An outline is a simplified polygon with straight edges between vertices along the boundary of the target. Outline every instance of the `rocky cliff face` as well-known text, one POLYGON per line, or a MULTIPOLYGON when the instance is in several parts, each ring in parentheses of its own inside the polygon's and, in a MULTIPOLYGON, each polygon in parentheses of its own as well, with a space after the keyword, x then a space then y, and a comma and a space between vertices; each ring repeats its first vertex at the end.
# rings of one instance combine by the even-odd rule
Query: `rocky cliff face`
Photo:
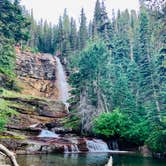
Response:
MULTIPOLYGON (((4 144, 10 149, 17 152, 21 150, 24 154, 31 143, 36 147, 36 141, 32 138, 31 137, 35 136, 35 140, 42 130, 47 129, 54 128, 54 130, 58 129, 64 130, 61 121, 68 115, 68 111, 64 103, 57 100, 59 95, 58 92, 56 76, 57 71, 56 70, 57 64, 56 60, 52 55, 48 54, 40 54, 42 53, 34 54, 27 52, 17 51, 16 67, 15 72, 17 76, 19 85, 22 88, 21 93, 11 92, 12 91, 1 90, 0 96, 0 100, 4 100, 11 109, 15 110, 17 114, 15 114, 9 117, 6 127, 7 130, 4 133, 0 132, 0 143, 4 144)), ((4 83, 5 79, 7 79, 4 75, 0 75, 0 86, 6 88, 4 83)))
POLYGON ((21 83, 22 91, 23 94, 41 97, 46 97, 52 99, 57 99, 58 97, 58 90, 56 84, 56 61, 52 55, 48 54, 43 54, 39 53, 37 54, 33 54, 29 52, 21 52, 21 51, 17 53, 16 68, 16 73, 18 77, 19 82, 21 83))
MULTIPOLYGON (((69 114, 65 104, 61 101, 57 101, 58 97, 61 93, 58 92, 58 85, 64 82, 65 78, 59 79, 60 76, 63 75, 62 69, 59 65, 60 62, 52 56, 48 54, 34 54, 27 52, 23 52, 19 51, 17 57, 17 61, 16 72, 18 79, 18 81, 21 85, 22 89, 21 93, 14 92, 5 90, 5 86, 3 83, 6 78, 0 75, 0 82, 4 88, 4 89, 1 89, 0 100, 5 101, 7 108, 14 110, 15 114, 11 114, 6 125, 6 131, 0 133, 0 142, 11 150, 16 152, 18 154, 25 154, 48 153, 62 152, 69 153, 75 153, 91 151, 104 151, 108 149, 105 143, 98 140, 93 139, 89 138, 82 138, 77 135, 70 127, 65 127, 65 123, 69 114), (56 70, 57 67, 58 73, 56 70)), ((59 91, 63 91, 63 89, 59 91)))

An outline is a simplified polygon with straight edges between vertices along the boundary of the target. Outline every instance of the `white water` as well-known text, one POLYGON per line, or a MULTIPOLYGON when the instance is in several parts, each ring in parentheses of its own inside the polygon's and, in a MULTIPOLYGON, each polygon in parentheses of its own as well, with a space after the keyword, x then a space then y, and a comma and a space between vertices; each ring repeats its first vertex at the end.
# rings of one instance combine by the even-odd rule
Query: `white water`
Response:
POLYGON ((79 151, 78 146, 76 144, 72 144, 74 145, 71 145, 71 152, 74 153, 78 153, 79 151))
POLYGON ((74 144, 70 146, 70 148, 66 145, 64 145, 64 153, 76 153, 80 152, 77 145, 75 144, 74 144))
POLYGON ((57 84, 59 92, 59 100, 63 101, 67 106, 67 101, 69 97, 68 90, 68 84, 66 80, 66 75, 62 65, 59 58, 58 57, 54 57, 56 58, 57 66, 57 74, 56 72, 57 80, 57 84))
POLYGON ((86 144, 89 151, 90 152, 109 152, 110 151, 107 144, 103 141, 98 139, 94 139, 90 140, 86 140, 86 144))
POLYGON ((69 150, 67 145, 64 145, 64 153, 69 153, 69 150))
POLYGON ((59 137, 58 134, 54 133, 50 131, 46 130, 43 129, 39 135, 37 136, 39 137, 43 137, 54 138, 58 138, 59 137))

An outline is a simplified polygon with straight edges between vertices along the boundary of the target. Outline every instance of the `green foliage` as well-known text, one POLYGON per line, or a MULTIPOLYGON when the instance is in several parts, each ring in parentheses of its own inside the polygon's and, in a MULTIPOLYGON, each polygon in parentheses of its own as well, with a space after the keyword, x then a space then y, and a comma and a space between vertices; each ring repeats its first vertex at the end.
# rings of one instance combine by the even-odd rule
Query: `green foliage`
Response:
POLYGON ((63 121, 65 129, 66 128, 72 129, 71 128, 74 130, 79 131, 80 127, 81 122, 80 124, 80 122, 81 120, 79 116, 77 116, 77 111, 75 109, 71 109, 73 110, 70 110, 70 117, 66 117, 63 121))
MULTIPOLYGON (((136 11, 132 11, 131 15, 127 9, 124 12, 118 11, 117 17, 113 12, 112 23, 108 17, 105 6, 104 1, 97 0, 95 7, 93 20, 89 24, 87 29, 86 16, 83 8, 81 12, 80 23, 78 30, 74 19, 69 17, 65 8, 63 16, 59 18, 59 23, 53 26, 46 21, 37 23, 34 19, 32 10, 30 17, 28 14, 31 25, 28 29, 30 33, 30 38, 27 43, 31 48, 25 46, 24 50, 29 50, 34 53, 38 50, 42 52, 54 53, 62 58, 64 64, 67 63, 70 75, 70 82, 73 88, 71 91, 72 97, 69 102, 71 103, 71 117, 66 119, 66 126, 78 129, 81 125, 81 132, 83 127, 92 125, 92 121, 95 117, 93 129, 96 134, 103 135, 107 137, 122 137, 140 145, 146 143, 153 151, 162 152, 165 150, 165 129, 166 87, 165 69, 166 65, 165 57, 166 53, 166 26, 165 22, 166 14, 166 9, 165 4, 158 1, 156 3, 152 0, 148 3, 151 7, 154 3, 153 11, 145 5, 146 0, 140 1, 140 12, 137 16, 136 11), (92 109, 90 111, 85 109, 87 105, 92 109), (155 10, 158 5, 161 10, 155 10), (88 37, 91 40, 88 44, 88 37), (83 109, 80 108, 84 105, 83 109)), ((5 88, 12 89, 17 89, 14 79, 13 71, 15 66, 15 62, 14 43, 27 39, 28 35, 27 30, 28 22, 25 16, 24 17, 19 3, 11 3, 11 1, 3 0, 0 6, 0 73, 7 76, 5 83, 5 88)), ((1 89, 0 93, 5 96, 17 96, 18 94, 1 89)), ((8 104, 1 100, 3 110, 8 110, 8 104)), ((1 118, 0 125, 2 128, 7 120, 1 118)), ((92 127, 88 127, 88 131, 92 127)))
POLYGON ((165 152, 166 146, 166 123, 164 122, 162 122, 164 123, 159 126, 157 123, 154 127, 154 124, 153 127, 147 140, 146 141, 147 145, 148 144, 152 151, 157 152, 165 152))
POLYGON ((3 99, 0 99, 0 107, 1 105, 0 110, 0 130, 4 130, 4 127, 7 122, 8 117, 11 116, 15 114, 16 115, 17 114, 16 111, 10 108, 10 103, 9 103, 3 99))
POLYGON ((19 89, 15 80, 15 76, 14 72, 15 66, 15 60, 16 58, 14 45, 19 42, 23 40, 27 40, 28 38, 28 31, 27 27, 29 23, 27 19, 23 14, 21 6, 19 5, 19 1, 17 2, 12 3, 11 1, 7 0, 3 0, 0 5, 0 54, 0 73, 4 74, 0 76, 2 77, 1 83, 2 81, 1 86, 5 87, 6 88, 15 90, 19 90, 19 89))
POLYGON ((0 67, 2 72, 3 70, 3 73, 9 75, 7 76, 11 75, 12 71, 14 70, 15 62, 15 52, 13 47, 13 43, 14 44, 12 40, 6 38, 2 35, 0 35, 0 67))
MULTIPOLYGON (((89 25, 89 37, 94 40, 89 44, 78 54, 74 54, 70 59, 70 66, 73 73, 70 76, 70 82, 74 88, 71 93, 75 96, 75 105, 82 104, 82 96, 86 97, 86 105, 90 104, 96 107, 96 111, 91 116, 97 120, 98 126, 94 133, 105 135, 106 137, 118 135, 139 145, 147 143, 153 151, 164 151, 165 143, 163 139, 165 139, 165 132, 162 121, 165 116, 166 101, 165 88, 166 81, 165 76, 165 42, 166 27, 165 20, 165 7, 162 3, 160 11, 156 9, 152 10, 148 8, 142 2, 140 5, 140 12, 138 16, 134 10, 130 14, 127 9, 123 12, 118 11, 117 18, 113 14, 112 23, 109 22, 104 4, 97 0, 96 3, 93 21, 89 25), (127 118, 123 132, 117 133, 113 130, 111 134, 108 126, 107 121, 116 108, 120 109, 123 116, 127 118), (104 48, 100 40, 96 42, 96 35, 104 42, 104 48), (107 116, 104 112, 108 112, 107 116)), ((80 117, 84 121, 85 117, 80 117)), ((82 124, 82 126, 86 126, 86 124, 82 124)), ((113 122, 116 126, 116 121, 113 122)))
POLYGON ((76 91, 82 93, 87 87, 88 99, 92 102, 90 103, 95 104, 97 101, 98 103, 97 94, 99 95, 99 91, 101 92, 102 85, 104 82, 103 77, 102 79, 103 74, 106 70, 106 65, 104 66, 102 66, 103 63, 107 64, 107 59, 109 56, 110 55, 108 50, 106 46, 103 41, 98 40, 98 41, 90 43, 87 46, 79 55, 76 61, 75 62, 77 67, 76 72, 74 71, 70 78, 70 81, 73 86, 73 87, 77 88, 73 91, 75 93, 76 91))
POLYGON ((112 137, 119 137, 123 135, 125 127, 127 122, 126 120, 127 120, 125 116, 118 110, 120 109, 116 109, 111 112, 109 113, 103 113, 98 116, 100 117, 97 117, 94 121, 94 125, 93 130, 96 134, 100 134, 106 136, 107 138, 112 137))
POLYGON ((79 46, 78 46, 81 51, 83 48, 85 48, 87 42, 88 36, 87 28, 86 23, 86 17, 84 11, 84 10, 82 7, 81 14, 81 19, 79 31, 79 46))
POLYGON ((128 140, 130 140, 130 142, 132 142, 138 145, 140 145, 144 144, 145 141, 148 137, 150 133, 149 130, 149 125, 146 119, 143 118, 138 121, 129 119, 126 125, 125 132, 123 133, 123 137, 128 140))
POLYGON ((28 39, 28 35, 27 26, 29 25, 29 21, 23 16, 21 6, 20 7, 19 3, 12 3, 8 0, 4 0, 1 2, 0 9, 0 35, 4 35, 6 38, 13 39, 17 42, 18 42, 21 40, 26 40, 28 39))

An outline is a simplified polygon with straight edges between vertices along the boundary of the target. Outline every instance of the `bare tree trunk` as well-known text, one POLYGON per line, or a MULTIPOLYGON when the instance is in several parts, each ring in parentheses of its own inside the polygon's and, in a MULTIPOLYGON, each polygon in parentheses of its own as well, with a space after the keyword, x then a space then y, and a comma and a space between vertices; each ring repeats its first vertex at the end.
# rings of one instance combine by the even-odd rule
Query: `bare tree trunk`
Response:
POLYGON ((13 166, 19 166, 17 162, 13 152, 9 151, 6 147, 1 144, 0 145, 0 151, 3 153, 8 157, 9 157, 10 160, 13 166))
POLYGON ((133 61, 134 61, 133 48, 133 33, 131 27, 129 30, 129 35, 130 49, 130 60, 133 61))
POLYGON ((101 95, 103 99, 103 103, 105 108, 105 110, 108 114, 109 111, 108 110, 106 99, 104 95, 103 94, 101 95))
POLYGON ((131 38, 130 41, 130 60, 133 61, 134 61, 133 50, 133 42, 131 38))

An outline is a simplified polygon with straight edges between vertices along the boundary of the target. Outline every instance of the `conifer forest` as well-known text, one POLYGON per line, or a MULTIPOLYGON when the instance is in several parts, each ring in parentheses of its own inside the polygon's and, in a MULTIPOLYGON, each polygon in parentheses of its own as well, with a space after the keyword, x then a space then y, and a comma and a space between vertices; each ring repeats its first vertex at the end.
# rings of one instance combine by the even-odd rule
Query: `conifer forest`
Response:
MULTIPOLYGON (((11 157, 1 146, 15 152, 17 161, 9 160, 15 166, 29 166, 34 163, 25 164, 24 157, 17 157, 21 154, 25 154, 62 153, 71 153, 100 152, 98 161, 94 164, 88 160, 86 164, 82 162, 74 163, 71 159, 66 162, 62 156, 63 165, 60 165, 60 155, 56 162, 52 161, 52 158, 45 158, 43 163, 47 161, 43 166, 104 166, 107 162, 107 166, 154 166, 165 166, 166 152, 166 0, 139 0, 139 11, 126 9, 127 10, 119 11, 112 10, 111 18, 108 12, 111 9, 106 4, 104 0, 96 0, 94 6, 93 17, 90 21, 83 7, 77 20, 73 17, 69 16, 67 7, 64 6, 64 11, 57 21, 57 24, 44 19, 36 20, 33 9, 30 11, 23 6, 19 0, 0 0, 0 151, 10 157, 11 157), (126 152, 135 152, 140 153, 144 156, 148 155, 154 158, 160 158, 159 162, 143 165, 139 159, 125 165, 123 161, 118 165, 116 158, 112 153, 115 149, 117 153, 126 152), (108 152, 107 160, 101 158, 104 150, 108 152), (108 155, 110 159, 108 163, 108 155), (135 165, 134 162, 139 162, 135 165)), ((0 166, 1 165, 1 152, 0 154, 0 166)), ((34 166, 42 165, 41 163, 34 166)))

